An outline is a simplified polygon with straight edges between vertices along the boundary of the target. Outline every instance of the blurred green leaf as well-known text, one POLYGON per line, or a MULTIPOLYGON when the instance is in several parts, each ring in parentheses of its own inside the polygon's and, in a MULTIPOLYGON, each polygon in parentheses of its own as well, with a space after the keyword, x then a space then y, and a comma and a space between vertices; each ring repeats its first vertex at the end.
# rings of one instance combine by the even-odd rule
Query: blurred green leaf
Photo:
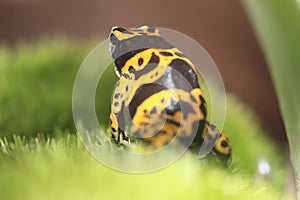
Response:
POLYGON ((300 10, 296 0, 244 0, 244 4, 248 12, 257 34, 268 64, 276 91, 290 146, 291 158, 295 172, 298 192, 298 199, 300 199, 300 94, 299 90, 300 82, 300 10))

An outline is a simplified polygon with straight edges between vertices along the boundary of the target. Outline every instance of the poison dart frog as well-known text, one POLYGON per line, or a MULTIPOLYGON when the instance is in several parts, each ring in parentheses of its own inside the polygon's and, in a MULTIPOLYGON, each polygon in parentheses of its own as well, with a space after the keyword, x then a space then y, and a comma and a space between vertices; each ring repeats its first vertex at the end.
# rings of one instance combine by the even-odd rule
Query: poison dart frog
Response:
POLYGON ((184 145, 190 137, 194 137, 192 146, 200 146, 205 141, 214 141, 212 151, 215 154, 228 165, 231 161, 231 148, 228 139, 224 133, 220 131, 206 120, 207 114, 207 107, 204 96, 199 84, 199 73, 193 64, 187 56, 161 36, 158 28, 143 26, 138 28, 127 29, 120 27, 113 27, 109 36, 110 42, 110 54, 114 61, 116 74, 119 78, 112 97, 110 120, 111 136, 113 141, 117 144, 128 144, 131 137, 139 138, 155 149, 160 148, 169 143, 176 138, 175 143, 184 145))

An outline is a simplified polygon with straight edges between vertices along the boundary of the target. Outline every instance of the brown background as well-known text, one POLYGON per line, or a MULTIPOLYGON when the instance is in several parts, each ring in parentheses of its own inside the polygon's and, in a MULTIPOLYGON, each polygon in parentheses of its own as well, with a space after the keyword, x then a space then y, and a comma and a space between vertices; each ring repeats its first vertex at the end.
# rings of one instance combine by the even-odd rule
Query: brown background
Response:
POLYGON ((50 35, 56 33, 62 33, 74 38, 87 38, 97 35, 108 35, 112 26, 119 25, 126 27, 134 27, 146 24, 154 26, 170 28, 186 34, 198 41, 209 53, 216 63, 223 77, 227 91, 235 94, 259 114, 258 119, 266 130, 281 143, 285 143, 286 139, 277 101, 264 58, 242 5, 238 0, 195 0, 177 1, 173 0, 125 1, 91 0, 87 1, 71 0, 0 0, 0 42, 12 45, 21 39, 34 40, 43 35, 50 35))

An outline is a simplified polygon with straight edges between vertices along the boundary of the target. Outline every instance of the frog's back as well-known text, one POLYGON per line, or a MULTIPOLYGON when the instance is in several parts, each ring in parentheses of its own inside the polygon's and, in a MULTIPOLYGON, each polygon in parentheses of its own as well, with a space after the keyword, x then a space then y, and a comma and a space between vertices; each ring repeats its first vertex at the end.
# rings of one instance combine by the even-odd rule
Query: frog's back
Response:
POLYGON ((120 133, 126 139, 125 129, 128 127, 132 136, 141 138, 145 141, 150 143, 152 147, 160 147, 169 142, 173 139, 175 135, 178 136, 178 142, 181 143, 187 141, 196 134, 201 135, 205 128, 207 108, 198 80, 198 72, 190 60, 178 49, 161 37, 157 29, 145 26, 137 29, 125 29, 118 27, 113 28, 110 38, 111 42, 111 54, 114 59, 116 67, 116 72, 120 78, 115 91, 112 102, 111 124, 113 136, 116 142, 120 141, 120 133))

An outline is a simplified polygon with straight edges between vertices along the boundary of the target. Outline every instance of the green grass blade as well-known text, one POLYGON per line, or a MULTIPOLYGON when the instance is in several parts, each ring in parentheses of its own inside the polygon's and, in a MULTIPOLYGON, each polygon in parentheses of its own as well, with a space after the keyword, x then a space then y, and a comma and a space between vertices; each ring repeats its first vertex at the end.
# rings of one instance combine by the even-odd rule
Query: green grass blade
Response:
POLYGON ((243 2, 253 24, 268 64, 278 98, 282 115, 287 133, 290 146, 291 157, 296 177, 296 181, 298 193, 298 199, 300 199, 300 94, 299 90, 300 82, 300 10, 296 0, 245 0, 243 2))

